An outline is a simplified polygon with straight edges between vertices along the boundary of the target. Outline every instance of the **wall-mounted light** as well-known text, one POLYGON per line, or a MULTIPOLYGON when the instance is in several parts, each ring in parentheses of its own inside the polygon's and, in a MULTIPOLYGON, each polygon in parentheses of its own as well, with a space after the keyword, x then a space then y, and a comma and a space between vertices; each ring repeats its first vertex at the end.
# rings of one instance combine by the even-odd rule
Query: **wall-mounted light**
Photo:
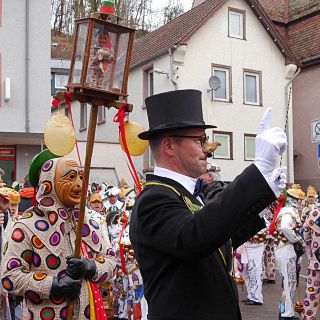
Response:
POLYGON ((10 100, 11 96, 11 82, 9 77, 6 77, 4 83, 4 99, 7 103, 10 100))

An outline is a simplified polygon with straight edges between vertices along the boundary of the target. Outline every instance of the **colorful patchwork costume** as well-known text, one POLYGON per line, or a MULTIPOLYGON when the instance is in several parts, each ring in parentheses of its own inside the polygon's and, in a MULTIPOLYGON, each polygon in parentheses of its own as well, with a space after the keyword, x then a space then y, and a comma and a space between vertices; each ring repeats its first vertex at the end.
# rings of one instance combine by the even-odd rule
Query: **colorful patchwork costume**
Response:
MULTIPOLYGON (((11 237, 6 246, 2 263, 2 286, 10 293, 25 297, 26 307, 23 312, 23 319, 36 320, 45 319, 43 320, 67 319, 67 301, 59 296, 50 296, 53 278, 65 274, 67 266, 66 258, 74 253, 75 232, 79 211, 78 207, 67 208, 59 199, 54 186, 55 176, 60 158, 55 158, 47 161, 43 164, 40 173, 39 185, 37 193, 37 199, 38 205, 26 211, 20 219, 15 223, 11 237)), ((101 239, 101 232, 99 223, 92 219, 87 219, 83 227, 83 243, 87 250, 89 257, 93 258, 96 265, 96 272, 93 278, 93 282, 104 282, 112 278, 115 265, 115 259, 112 252, 101 239)), ((80 297, 75 302, 74 319, 90 319, 89 288, 87 280, 82 280, 80 297)))
POLYGON ((307 285, 305 298, 304 303, 303 320, 316 320, 316 317, 319 305, 320 293, 320 210, 316 205, 313 210, 309 213, 304 224, 303 231, 303 236, 307 246, 308 258, 308 268, 307 285))

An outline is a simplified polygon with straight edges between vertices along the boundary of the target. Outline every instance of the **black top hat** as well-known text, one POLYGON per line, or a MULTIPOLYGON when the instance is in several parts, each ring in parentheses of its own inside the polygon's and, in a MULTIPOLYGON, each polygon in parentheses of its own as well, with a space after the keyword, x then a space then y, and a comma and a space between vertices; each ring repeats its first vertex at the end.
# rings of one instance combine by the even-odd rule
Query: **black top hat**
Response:
POLYGON ((158 133, 179 129, 196 128, 216 128, 216 126, 210 125, 206 125, 203 119, 201 96, 201 91, 189 89, 191 90, 181 90, 166 92, 151 96, 145 100, 149 123, 149 130, 139 134, 138 137, 143 140, 150 140, 156 137, 158 133))

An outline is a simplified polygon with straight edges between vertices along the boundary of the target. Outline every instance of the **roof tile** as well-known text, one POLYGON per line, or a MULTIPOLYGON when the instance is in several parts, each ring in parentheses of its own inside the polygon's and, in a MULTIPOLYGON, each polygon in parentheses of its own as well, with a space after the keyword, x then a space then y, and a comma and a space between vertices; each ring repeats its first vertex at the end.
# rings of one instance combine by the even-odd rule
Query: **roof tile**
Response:
POLYGON ((258 0, 274 23, 278 31, 282 37, 287 43, 293 53, 299 61, 320 55, 320 13, 318 12, 320 9, 320 1, 318 0, 258 0), (285 21, 285 1, 288 1, 288 21, 285 21), (308 15, 313 14, 312 17, 308 15))

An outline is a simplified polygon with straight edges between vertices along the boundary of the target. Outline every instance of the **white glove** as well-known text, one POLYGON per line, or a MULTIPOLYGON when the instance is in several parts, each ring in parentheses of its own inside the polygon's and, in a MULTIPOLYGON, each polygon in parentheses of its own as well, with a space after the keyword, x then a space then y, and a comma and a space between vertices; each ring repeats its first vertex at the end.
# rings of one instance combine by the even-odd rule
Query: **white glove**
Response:
POLYGON ((256 149, 255 152, 255 158, 254 163, 267 181, 270 186, 274 192, 276 196, 279 194, 278 186, 275 190, 274 186, 269 184, 271 183, 277 186, 282 184, 281 180, 285 180, 286 177, 280 178, 281 174, 285 174, 285 170, 275 171, 280 159, 280 157, 285 150, 287 145, 287 139, 286 135, 282 129, 276 127, 269 129, 269 125, 271 114, 272 109, 268 108, 265 112, 261 120, 260 125, 259 131, 256 137, 255 144, 256 149))
POLYGON ((264 176, 267 182, 277 198, 278 198, 286 186, 287 178, 286 171, 287 173, 287 167, 283 166, 285 167, 280 167, 275 169, 270 177, 268 177, 264 176))

